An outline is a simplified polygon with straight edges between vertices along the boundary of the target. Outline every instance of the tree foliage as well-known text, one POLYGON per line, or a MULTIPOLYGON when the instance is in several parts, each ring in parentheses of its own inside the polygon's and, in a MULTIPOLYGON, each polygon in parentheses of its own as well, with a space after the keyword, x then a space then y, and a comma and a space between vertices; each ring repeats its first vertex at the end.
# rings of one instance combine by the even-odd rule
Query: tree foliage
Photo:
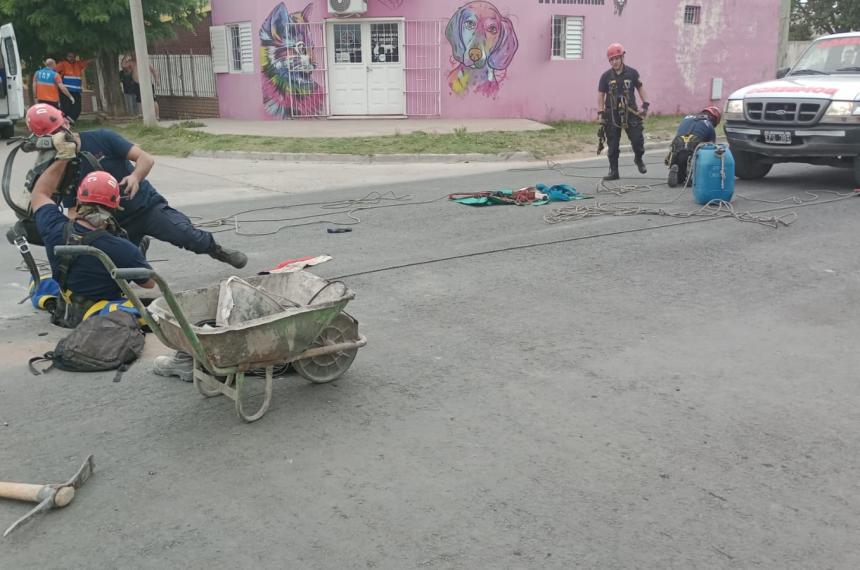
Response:
POLYGON ((807 40, 822 34, 837 33, 860 30, 860 1, 856 0, 792 0, 790 36, 790 40, 807 40))
MULTIPOLYGON (((100 96, 103 105, 115 113, 122 98, 118 78, 117 61, 121 53, 133 51, 133 37, 129 4, 128 0, 0 0, 0 21, 13 23, 22 60, 28 70, 34 71, 45 57, 63 58, 67 51, 73 51, 85 58, 94 58, 97 63, 97 74, 102 85, 100 96)), ((187 25, 197 17, 201 0, 142 0, 148 42, 173 35, 173 24, 187 25)))

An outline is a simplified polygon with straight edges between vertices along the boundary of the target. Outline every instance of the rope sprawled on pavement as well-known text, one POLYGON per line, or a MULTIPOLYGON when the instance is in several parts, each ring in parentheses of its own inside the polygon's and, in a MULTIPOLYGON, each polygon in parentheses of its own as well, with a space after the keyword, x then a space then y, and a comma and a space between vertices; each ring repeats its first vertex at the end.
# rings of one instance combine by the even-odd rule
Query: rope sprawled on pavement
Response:
POLYGON ((685 212, 672 212, 662 208, 656 208, 600 202, 588 206, 577 204, 555 209, 543 217, 547 224, 554 224, 601 216, 620 216, 653 215, 680 218, 708 217, 713 218, 734 218, 739 221, 756 223, 774 228, 782 226, 788 226, 796 220, 798 216, 796 212, 791 212, 778 216, 761 216, 751 212, 738 212, 731 203, 720 200, 713 200, 697 209, 685 212))

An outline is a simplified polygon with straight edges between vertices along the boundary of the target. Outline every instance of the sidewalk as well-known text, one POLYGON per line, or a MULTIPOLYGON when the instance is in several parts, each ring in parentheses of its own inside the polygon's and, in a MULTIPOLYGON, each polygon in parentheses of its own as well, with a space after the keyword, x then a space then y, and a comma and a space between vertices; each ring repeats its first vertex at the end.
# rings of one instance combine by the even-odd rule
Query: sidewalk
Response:
MULTIPOLYGON (((205 133, 296 138, 338 138, 388 136, 420 132, 435 134, 452 134, 459 128, 471 133, 493 131, 537 131, 553 128, 547 125, 527 119, 405 119, 306 119, 259 121, 214 118, 216 119, 195 119, 206 126, 195 128, 205 133)), ((159 121, 160 126, 170 126, 183 121, 159 121)))

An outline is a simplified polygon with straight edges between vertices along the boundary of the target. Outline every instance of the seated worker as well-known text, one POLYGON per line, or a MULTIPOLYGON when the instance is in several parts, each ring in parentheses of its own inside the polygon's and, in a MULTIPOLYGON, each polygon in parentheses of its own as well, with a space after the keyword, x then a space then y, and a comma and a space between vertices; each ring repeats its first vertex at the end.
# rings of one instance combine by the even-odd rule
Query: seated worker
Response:
POLYGON ((669 166, 668 185, 673 188, 681 184, 686 184, 690 162, 698 144, 716 141, 716 132, 715 128, 721 120, 721 113, 715 106, 709 106, 697 115, 689 115, 684 118, 677 128, 676 135, 672 142, 670 151, 665 160, 666 165, 669 166))
MULTIPOLYGON (((57 143, 57 160, 38 178, 32 191, 30 203, 37 229, 44 242, 53 278, 42 282, 32 301, 34 305, 45 309, 53 292, 57 305, 52 322, 71 329, 90 316, 117 309, 137 313, 122 296, 122 291, 99 260, 91 255, 61 259, 53 253, 57 245, 77 244, 88 245, 104 251, 118 268, 150 268, 139 248, 120 235, 121 231, 112 216, 119 202, 119 185, 111 175, 102 171, 91 173, 80 184, 77 191, 77 217, 73 222, 62 213, 53 198, 66 167, 65 162, 75 156, 75 143, 57 143)), ((135 281, 140 287, 153 288, 156 283, 151 279, 135 281)), ((28 116, 28 125, 38 123, 43 117, 33 120, 28 116)), ((59 110, 53 110, 58 114, 62 125, 63 121, 59 110)))
MULTIPOLYGON (((89 152, 100 162, 101 168, 113 175, 119 182, 122 191, 120 209, 116 214, 116 220, 127 233, 130 241, 138 246, 148 236, 200 254, 207 254, 215 259, 241 269, 247 264, 247 257, 243 252, 221 247, 211 233, 198 229, 185 214, 171 207, 166 200, 146 179, 155 162, 152 156, 110 129, 73 133, 81 152, 89 152)), ((78 175, 78 181, 83 180, 94 168, 87 162, 82 160, 78 175)), ((64 205, 68 207, 73 205, 67 201, 64 205)))

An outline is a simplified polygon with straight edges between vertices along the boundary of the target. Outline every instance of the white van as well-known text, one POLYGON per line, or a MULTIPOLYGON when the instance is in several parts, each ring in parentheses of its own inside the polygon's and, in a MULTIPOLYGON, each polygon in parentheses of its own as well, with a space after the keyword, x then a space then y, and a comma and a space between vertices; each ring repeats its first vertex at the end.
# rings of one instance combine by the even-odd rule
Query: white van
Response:
POLYGON ((0 26, 0 138, 11 138, 14 133, 15 122, 24 118, 26 109, 25 108, 23 93, 23 78, 13 25, 10 23, 0 26))

